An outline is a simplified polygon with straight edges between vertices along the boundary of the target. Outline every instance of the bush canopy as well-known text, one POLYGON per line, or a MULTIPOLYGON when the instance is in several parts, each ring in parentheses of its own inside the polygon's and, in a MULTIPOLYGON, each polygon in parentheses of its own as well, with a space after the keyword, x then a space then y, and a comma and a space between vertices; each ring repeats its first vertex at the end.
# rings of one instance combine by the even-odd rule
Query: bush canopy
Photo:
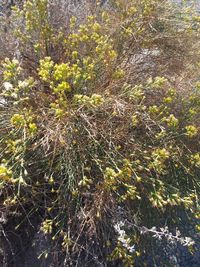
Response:
MULTIPOLYGON (((200 185, 200 138, 199 125, 200 113, 199 50, 199 29, 200 17, 192 5, 156 0, 110 0, 105 2, 85 1, 73 3, 56 0, 26 0, 13 6, 11 11, 1 16, 0 58, 1 62, 0 77, 0 193, 0 208, 5 227, 10 221, 14 225, 15 233, 31 224, 31 218, 37 217, 35 229, 49 238, 49 247, 43 251, 39 257, 50 257, 52 266, 174 266, 172 256, 163 257, 177 244, 188 247, 189 253, 195 253, 196 243, 195 236, 191 236, 184 224, 188 222, 197 234, 200 229, 199 189, 200 185), (158 251, 158 244, 163 244, 158 251)), ((5 238, 9 239, 9 233, 4 230, 5 238)))

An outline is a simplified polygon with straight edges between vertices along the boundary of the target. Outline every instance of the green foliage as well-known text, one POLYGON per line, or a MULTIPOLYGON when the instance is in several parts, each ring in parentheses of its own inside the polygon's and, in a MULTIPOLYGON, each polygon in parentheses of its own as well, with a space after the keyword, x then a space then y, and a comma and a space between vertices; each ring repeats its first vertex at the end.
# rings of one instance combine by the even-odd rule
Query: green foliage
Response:
MULTIPOLYGON (((96 256, 116 267, 117 262, 123 266, 134 266, 134 262, 140 261, 148 248, 149 240, 155 238, 139 230, 144 226, 150 229, 155 226, 161 228, 168 216, 168 226, 172 230, 179 226, 178 217, 178 210, 184 210, 191 222, 199 210, 200 176, 199 131, 200 97, 198 85, 182 87, 178 84, 179 78, 170 76, 167 61, 157 66, 155 75, 150 71, 144 69, 138 74, 140 63, 134 68, 132 63, 133 55, 145 58, 145 48, 152 54, 159 49, 157 57, 161 61, 172 50, 170 57, 180 57, 177 47, 181 42, 182 56, 190 55, 192 40, 198 36, 198 31, 192 27, 194 19, 186 20, 184 10, 182 19, 177 15, 175 6, 168 4, 160 5, 160 1, 109 1, 110 9, 95 5, 94 12, 83 18, 70 17, 66 31, 55 27, 50 16, 51 1, 38 0, 30 1, 26 0, 21 9, 16 6, 13 10, 14 30, 12 34, 18 39, 21 60, 7 58, 2 62, 1 95, 5 102, 0 108, 0 143, 1 151, 0 174, 0 186, 4 192, 1 203, 9 211, 30 205, 33 213, 41 209, 42 217, 41 230, 52 238, 52 254, 56 244, 60 246, 60 254, 66 256, 67 266, 81 254, 83 264, 86 253, 94 264, 96 256), (131 226, 123 226, 126 233, 126 246, 119 238, 114 226, 120 219, 118 213, 119 206, 123 211, 124 218, 131 226), (27 61, 26 52, 32 57, 32 69, 27 61), (130 252, 127 244, 135 244, 135 251, 130 252), (92 251, 88 243, 100 248, 92 251), (166 47, 166 41, 170 37, 170 47, 166 47), (184 26, 176 29, 181 22, 184 26)), ((195 60, 190 66, 197 66, 195 60)), ((182 73, 187 73, 187 67, 182 73)))

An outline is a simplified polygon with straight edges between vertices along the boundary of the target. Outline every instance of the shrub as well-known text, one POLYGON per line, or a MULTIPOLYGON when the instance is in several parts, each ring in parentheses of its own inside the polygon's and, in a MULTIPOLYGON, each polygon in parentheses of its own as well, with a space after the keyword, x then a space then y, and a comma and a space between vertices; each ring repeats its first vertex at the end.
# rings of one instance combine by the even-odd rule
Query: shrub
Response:
MULTIPOLYGON (((186 236, 182 225, 180 211, 185 211, 191 224, 196 223, 199 218, 199 123, 200 92, 197 84, 191 85, 188 81, 195 81, 198 59, 193 50, 198 34, 197 27, 199 23, 192 11, 187 8, 178 13, 176 7, 168 2, 163 5, 158 0, 142 1, 109 1, 106 5, 86 3, 90 9, 83 8, 83 15, 78 17, 68 15, 63 21, 64 5, 60 13, 52 14, 60 4, 59 1, 36 0, 32 1, 26 0, 22 7, 14 7, 11 19, 10 35, 15 37, 18 43, 19 58, 6 58, 2 63, 1 88, 0 139, 1 149, 0 179, 2 192, 1 204, 8 214, 26 213, 28 222, 28 213, 40 215, 41 219, 40 230, 51 237, 51 248, 43 254, 47 256, 58 253, 66 266, 88 266, 106 263, 110 266, 133 266, 135 262, 141 266, 148 251, 154 250, 150 245, 159 238, 164 239, 169 243, 179 242, 192 248, 193 240, 186 236), (183 231, 182 237, 177 227, 183 231), (184 77, 181 83, 179 77, 184 77)), ((165 263, 159 258, 160 266, 165 263)))

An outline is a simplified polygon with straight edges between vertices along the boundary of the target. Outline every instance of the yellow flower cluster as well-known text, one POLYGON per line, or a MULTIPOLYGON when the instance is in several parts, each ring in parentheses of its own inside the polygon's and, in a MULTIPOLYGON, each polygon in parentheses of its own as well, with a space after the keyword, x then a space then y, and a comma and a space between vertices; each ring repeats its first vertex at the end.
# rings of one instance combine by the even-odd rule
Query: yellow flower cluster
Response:
POLYGON ((92 94, 91 97, 84 95, 76 94, 73 99, 75 104, 81 105, 89 107, 97 107, 103 104, 104 102, 104 98, 100 95, 96 94, 92 94))
POLYGON ((189 125, 185 127, 186 131, 186 135, 191 138, 195 137, 198 133, 198 128, 197 130, 196 126, 192 125, 189 125))
MULTIPOLYGON (((89 16, 87 20, 87 23, 83 25, 79 25, 78 29, 71 33, 66 40, 66 42, 67 46, 71 48, 73 52, 78 50, 83 46, 88 47, 88 49, 92 49, 91 54, 95 53, 94 54, 94 57, 97 63, 100 60, 104 61, 104 63, 108 63, 111 61, 115 60, 117 56, 117 54, 113 47, 113 42, 111 38, 106 34, 105 35, 105 30, 103 27, 103 25, 97 22, 94 16, 89 16)), ((105 11, 102 15, 104 18, 106 15, 105 11)), ((73 57, 76 58, 77 54, 74 54, 73 57)), ((74 16, 73 18, 73 22, 75 20, 74 16)))
POLYGON ((40 67, 38 71, 38 73, 42 80, 46 82, 50 80, 51 76, 51 72, 53 68, 53 62, 50 57, 47 57, 41 60, 40 61, 40 67))
POLYGON ((50 219, 45 219, 47 220, 43 221, 41 228, 41 232, 42 231, 46 234, 51 234, 52 232, 53 227, 52 229, 53 221, 50 219))
POLYGON ((27 114, 23 115, 17 113, 12 116, 10 120, 11 123, 14 127, 19 128, 27 127, 28 131, 31 135, 35 134, 37 131, 37 127, 36 123, 33 122, 33 118, 30 114, 30 110, 27 114))
POLYGON ((25 126, 26 122, 24 116, 19 114, 15 114, 11 117, 11 121, 10 119, 12 125, 16 127, 21 127, 25 126))
POLYGON ((149 164, 150 169, 152 166, 158 173, 162 173, 164 170, 165 166, 165 162, 168 158, 169 160, 170 155, 169 151, 164 148, 157 148, 159 149, 155 149, 152 153, 152 156, 153 162, 149 164))
POLYGON ((174 128, 178 126, 179 122, 177 118, 172 114, 171 114, 166 118, 164 118, 164 121, 166 121, 168 126, 171 128, 174 128))
POLYGON ((3 164, 1 164, 0 167, 0 181, 9 181, 11 179, 12 175, 12 171, 9 169, 3 164))
POLYGON ((200 153, 197 153, 191 156, 191 164, 196 166, 196 167, 200 168, 200 153))
POLYGON ((9 81, 9 82, 13 80, 13 79, 18 77, 18 76, 21 72, 22 69, 21 68, 18 60, 17 59, 13 59, 11 60, 8 58, 6 58, 3 64, 4 69, 3 76, 5 81, 9 81))

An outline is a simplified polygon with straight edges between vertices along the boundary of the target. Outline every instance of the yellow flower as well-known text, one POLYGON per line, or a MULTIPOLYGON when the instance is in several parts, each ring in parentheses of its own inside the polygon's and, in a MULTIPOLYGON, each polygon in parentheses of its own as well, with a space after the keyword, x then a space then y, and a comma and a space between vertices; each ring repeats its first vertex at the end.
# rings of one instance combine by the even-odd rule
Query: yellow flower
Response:
POLYGON ((165 119, 167 123, 168 126, 173 128, 174 127, 178 126, 179 121, 178 120, 172 113, 168 118, 165 119))
POLYGON ((42 60, 40 60, 40 64, 39 71, 38 73, 42 80, 44 81, 48 81, 50 78, 51 73, 53 66, 54 63, 53 62, 50 57, 46 57, 42 60))
POLYGON ((91 97, 90 101, 91 105, 95 106, 99 106, 99 105, 103 104, 104 100, 104 99, 101 95, 95 94, 94 93, 91 97))
POLYGON ((149 108, 149 113, 153 114, 157 114, 159 112, 159 108, 155 105, 151 106, 149 108))
POLYGON ((132 126, 134 126, 134 127, 138 125, 139 122, 138 117, 137 115, 133 115, 132 118, 132 126))
POLYGON ((169 96, 169 97, 164 98, 164 102, 167 104, 169 104, 173 102, 173 98, 169 96))
POLYGON ((41 230, 46 234, 51 234, 52 233, 52 229, 53 221, 49 219, 47 219, 42 223, 41 230))
POLYGON ((124 70, 120 69, 117 69, 113 74, 113 76, 112 74, 113 79, 117 79, 115 80, 123 78, 125 74, 124 70))
POLYGON ((12 125, 18 127, 23 127, 25 124, 26 123, 23 115, 18 114, 14 114, 11 118, 11 120, 10 120, 12 125))
POLYGON ((55 89, 54 87, 54 92, 57 93, 70 92, 71 90, 71 88, 68 82, 63 82, 59 84, 58 85, 55 89))
POLYGON ((198 153, 197 153, 191 156, 191 164, 194 165, 199 168, 200 166, 200 154, 198 153))
POLYGON ((78 57, 78 52, 77 51, 73 51, 72 54, 72 58, 75 59, 78 57))
POLYGON ((108 52, 108 54, 111 60, 114 60, 117 56, 117 54, 115 50, 112 50, 108 52))
POLYGON ((92 27, 92 29, 96 32, 100 30, 101 28, 100 24, 96 22, 95 22, 92 27))
POLYGON ((32 135, 33 134, 37 132, 37 125, 34 123, 29 123, 29 131, 32 135))
POLYGON ((70 19, 70 26, 72 29, 75 25, 77 20, 75 16, 72 16, 70 19))
POLYGON ((187 136, 191 138, 196 136, 198 133, 198 129, 193 125, 189 125, 185 127, 186 131, 186 134, 189 135, 187 136))
POLYGON ((130 15, 134 15, 137 11, 136 7, 132 6, 128 9, 127 14, 130 15))
POLYGON ((8 169, 5 165, 1 164, 3 165, 0 165, 0 180, 6 181, 10 179, 12 174, 12 171, 8 169))

